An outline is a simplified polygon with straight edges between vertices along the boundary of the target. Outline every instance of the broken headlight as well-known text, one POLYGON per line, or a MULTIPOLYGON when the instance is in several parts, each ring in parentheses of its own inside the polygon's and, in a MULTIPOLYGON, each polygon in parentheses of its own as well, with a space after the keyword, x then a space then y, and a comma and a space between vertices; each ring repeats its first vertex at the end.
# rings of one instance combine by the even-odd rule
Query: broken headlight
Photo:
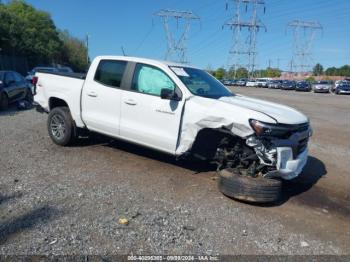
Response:
POLYGON ((257 120, 251 119, 250 118, 249 122, 254 131, 255 131, 256 135, 261 136, 266 136, 281 137, 285 137, 289 135, 291 130, 289 129, 291 128, 286 127, 276 124, 265 123, 257 120))

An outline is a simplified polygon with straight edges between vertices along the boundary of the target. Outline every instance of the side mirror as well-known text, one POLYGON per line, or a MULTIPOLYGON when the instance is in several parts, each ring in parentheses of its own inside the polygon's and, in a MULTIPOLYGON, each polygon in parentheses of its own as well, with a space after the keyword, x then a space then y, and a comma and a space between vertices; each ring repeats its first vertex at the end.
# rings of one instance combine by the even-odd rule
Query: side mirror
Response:
POLYGON ((178 96, 174 91, 175 90, 167 89, 169 88, 164 88, 162 89, 161 90, 161 99, 164 99, 178 101, 182 99, 179 97, 178 96))

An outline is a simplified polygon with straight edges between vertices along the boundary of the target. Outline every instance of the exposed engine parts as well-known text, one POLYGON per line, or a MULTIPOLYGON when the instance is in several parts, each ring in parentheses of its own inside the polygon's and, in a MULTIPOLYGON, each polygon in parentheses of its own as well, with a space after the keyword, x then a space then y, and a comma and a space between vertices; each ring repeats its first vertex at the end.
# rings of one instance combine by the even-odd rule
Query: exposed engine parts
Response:
POLYGON ((256 137, 252 136, 253 137, 249 137, 246 141, 246 144, 250 147, 254 148, 254 150, 257 155, 263 164, 270 166, 275 166, 277 162, 277 148, 270 141, 266 140, 257 139, 256 137))

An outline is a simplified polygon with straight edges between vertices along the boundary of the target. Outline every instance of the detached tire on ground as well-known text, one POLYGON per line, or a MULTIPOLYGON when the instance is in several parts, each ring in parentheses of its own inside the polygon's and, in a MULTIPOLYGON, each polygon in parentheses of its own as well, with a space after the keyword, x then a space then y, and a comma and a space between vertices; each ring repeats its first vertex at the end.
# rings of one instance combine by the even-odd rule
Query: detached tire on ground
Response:
POLYGON ((70 111, 68 107, 56 107, 50 111, 48 118, 47 124, 48 130, 49 135, 55 144, 63 146, 67 146, 73 144, 75 141, 77 136, 76 134, 77 132, 75 124, 71 116, 70 111))
POLYGON ((281 194, 282 182, 279 180, 260 177, 255 178, 234 173, 227 170, 222 170, 219 174, 218 186, 220 191, 225 195, 242 201, 256 203, 264 203, 275 202, 280 199, 281 194))

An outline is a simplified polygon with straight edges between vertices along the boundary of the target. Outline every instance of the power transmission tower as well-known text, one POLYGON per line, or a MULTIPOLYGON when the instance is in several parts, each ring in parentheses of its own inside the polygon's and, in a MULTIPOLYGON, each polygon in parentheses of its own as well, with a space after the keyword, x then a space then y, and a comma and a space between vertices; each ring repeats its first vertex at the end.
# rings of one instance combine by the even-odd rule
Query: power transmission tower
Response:
POLYGON ((313 21, 307 21, 296 20, 289 22, 287 26, 293 30, 294 42, 292 63, 294 68, 297 72, 302 73, 309 71, 312 67, 313 63, 312 54, 312 48, 315 37, 318 30, 323 30, 323 28, 319 22, 313 21))
POLYGON ((186 55, 187 49, 187 43, 190 27, 192 20, 197 20, 201 19, 191 11, 185 11, 165 10, 161 10, 154 15, 158 16, 162 18, 167 40, 167 50, 165 56, 165 60, 173 60, 182 63, 188 63, 187 54, 186 55), (178 38, 175 37, 171 30, 169 23, 170 18, 176 20, 177 29, 179 29, 179 20, 184 20, 182 32, 178 38))
MULTIPOLYGON (((256 52, 257 37, 258 31, 262 28, 266 30, 266 26, 262 23, 257 14, 259 7, 263 7, 265 14, 265 1, 259 0, 229 0, 234 2, 235 6, 235 10, 233 18, 225 22, 224 26, 229 27, 234 33, 233 38, 233 42, 230 49, 229 53, 228 64, 228 69, 233 69, 236 75, 236 70, 241 67, 247 68, 249 72, 250 76, 253 76, 257 66, 256 64, 257 50, 256 52), (249 20, 243 20, 242 16, 243 7, 246 13, 250 12, 249 20), (242 32, 242 29, 246 29, 247 33, 242 32), (247 37, 245 41, 243 41, 243 36, 247 37)), ((229 6, 227 2, 226 8, 227 10, 229 6)))

